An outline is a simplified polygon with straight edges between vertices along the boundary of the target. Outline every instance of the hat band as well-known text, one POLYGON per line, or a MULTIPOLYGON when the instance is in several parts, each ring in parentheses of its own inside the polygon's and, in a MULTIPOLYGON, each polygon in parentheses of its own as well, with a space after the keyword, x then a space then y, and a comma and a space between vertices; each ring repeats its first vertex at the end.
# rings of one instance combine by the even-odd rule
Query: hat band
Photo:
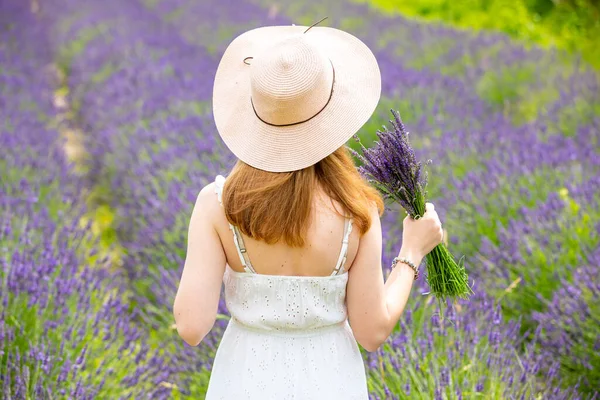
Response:
POLYGON ((329 60, 331 64, 333 73, 332 82, 329 98, 325 104, 317 113, 310 117, 304 120, 297 122, 286 124, 276 124, 270 123, 262 119, 258 114, 255 108, 251 96, 250 98, 252 107, 255 114, 258 119, 262 122, 268 125, 273 126, 282 127, 291 126, 304 123, 314 118, 322 112, 330 102, 333 94, 335 81, 335 70, 333 66, 333 63, 329 60))

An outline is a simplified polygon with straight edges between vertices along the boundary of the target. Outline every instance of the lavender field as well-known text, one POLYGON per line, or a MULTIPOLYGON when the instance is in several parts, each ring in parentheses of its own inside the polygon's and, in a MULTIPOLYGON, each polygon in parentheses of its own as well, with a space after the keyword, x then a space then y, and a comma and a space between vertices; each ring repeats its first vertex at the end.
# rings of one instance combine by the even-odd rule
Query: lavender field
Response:
MULTIPOLYGON (((226 175, 235 161, 216 133, 211 111, 212 82, 218 61, 228 43, 240 32, 263 25, 311 24, 328 15, 325 25, 341 28, 359 37, 373 49, 382 70, 383 96, 375 115, 359 134, 366 145, 375 139, 375 131, 389 120, 391 107, 400 111, 420 160, 430 158, 428 195, 448 232, 451 253, 465 258, 475 295, 444 310, 445 320, 438 318, 438 306, 420 279, 396 331, 377 352, 363 351, 371 399, 600 399, 600 123, 600 75, 573 54, 527 46, 498 33, 462 30, 385 15, 368 6, 334 0, 103 0, 3 0, 0 9, 0 399, 204 399, 213 358, 229 316, 222 298, 214 330, 197 348, 186 345, 176 333, 171 309, 185 256, 187 225, 197 193, 218 174, 226 175)), ((391 203, 383 216, 385 273, 401 245, 402 211, 391 203)))

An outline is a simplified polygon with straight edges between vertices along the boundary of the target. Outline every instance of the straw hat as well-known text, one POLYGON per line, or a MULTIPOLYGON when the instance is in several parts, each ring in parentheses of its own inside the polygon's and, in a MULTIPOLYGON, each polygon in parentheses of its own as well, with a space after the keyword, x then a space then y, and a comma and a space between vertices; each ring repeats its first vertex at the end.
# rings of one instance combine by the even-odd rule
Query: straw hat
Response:
POLYGON ((271 26, 251 30, 240 35, 226 49, 216 72, 213 95, 213 114, 218 131, 228 148, 242 161, 256 168, 273 172, 282 172, 302 169, 318 162, 346 143, 367 121, 375 110, 381 94, 381 75, 375 56, 363 42, 349 33, 329 27, 271 26))

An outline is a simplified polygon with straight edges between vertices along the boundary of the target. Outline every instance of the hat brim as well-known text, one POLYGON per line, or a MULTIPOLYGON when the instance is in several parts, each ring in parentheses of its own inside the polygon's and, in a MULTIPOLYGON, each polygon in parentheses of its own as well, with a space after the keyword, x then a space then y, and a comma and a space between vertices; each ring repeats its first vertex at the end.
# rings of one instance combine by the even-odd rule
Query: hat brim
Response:
POLYGON ((375 56, 365 44, 353 35, 334 28, 324 27, 313 27, 306 34, 314 37, 331 61, 335 70, 335 80, 330 101, 320 113, 306 122, 289 126, 274 126, 264 123, 256 116, 251 103, 250 70, 251 66, 244 63, 245 57, 251 57, 279 41, 306 31, 307 26, 269 26, 255 29, 241 34, 227 48, 216 71, 213 94, 213 111, 216 127, 224 142, 237 158, 256 168, 273 172, 284 172, 302 169, 318 162, 346 143, 368 120, 375 110, 381 96, 381 75, 375 56))

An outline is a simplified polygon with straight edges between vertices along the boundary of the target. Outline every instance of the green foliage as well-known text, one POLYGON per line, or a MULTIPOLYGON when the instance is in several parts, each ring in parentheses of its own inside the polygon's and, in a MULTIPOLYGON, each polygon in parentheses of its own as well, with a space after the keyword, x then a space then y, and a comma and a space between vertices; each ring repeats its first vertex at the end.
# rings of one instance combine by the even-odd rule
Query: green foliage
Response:
MULTIPOLYGON (((525 64, 508 66, 500 70, 489 71, 483 74, 476 83, 475 88, 478 95, 497 110, 509 115, 515 124, 529 123, 542 116, 547 116, 551 105, 559 99, 560 94, 559 89, 562 85, 556 84, 562 80, 567 70, 571 71, 577 67, 560 65, 546 69, 542 73, 537 65, 529 63, 525 64)), ((556 123, 553 118, 547 118, 549 131, 551 134, 559 133, 566 136, 573 136, 579 126, 589 124, 594 117, 600 116, 600 102, 596 94, 592 93, 592 89, 585 87, 577 88, 580 96, 575 103, 559 108, 556 123)))
MULTIPOLYGON (((553 130, 561 132, 566 136, 575 136, 578 128, 581 125, 589 124, 594 118, 600 117, 600 102, 588 101, 582 98, 577 98, 574 103, 567 105, 561 109, 558 115, 558 120, 553 130)), ((588 145, 596 148, 600 147, 600 142, 597 135, 596 138, 595 136, 596 141, 588 145)))
POLYGON ((548 0, 469 0, 463 1, 441 0, 421 0, 417 1, 401 0, 355 0, 369 3, 388 12, 399 12, 405 15, 435 21, 444 21, 460 27, 479 29, 490 29, 503 31, 513 37, 547 46, 555 46, 569 50, 582 52, 584 59, 600 69, 600 46, 596 45, 600 33, 600 6, 592 0, 573 0, 556 2, 548 0))
POLYGON ((518 66, 505 68, 500 75, 493 72, 486 73, 478 82, 476 90, 481 97, 493 105, 501 105, 507 102, 513 101, 518 99, 521 91, 529 90, 528 85, 533 79, 535 75, 535 67, 532 65, 525 67, 518 66))
MULTIPOLYGON (((390 126, 389 120, 390 118, 389 110, 392 109, 398 110, 406 126, 410 126, 416 123, 418 119, 424 116, 431 122, 438 118, 443 117, 444 111, 442 105, 438 104, 440 108, 437 115, 433 114, 435 99, 432 98, 425 104, 418 102, 410 101, 414 94, 407 92, 404 97, 393 99, 385 97, 381 99, 377 108, 374 114, 358 133, 359 138, 365 147, 369 147, 373 142, 377 140, 376 132, 384 126, 390 126)), ((439 135, 442 131, 428 132, 427 135, 417 135, 411 139, 411 145, 416 149, 422 148, 431 144, 431 140, 439 135)), ((355 140, 350 140, 346 143, 349 147, 359 152, 362 150, 360 146, 355 140)), ((411 89, 414 91, 419 89, 411 89)))
POLYGON ((565 188, 559 191, 565 208, 558 214, 554 220, 541 222, 534 226, 531 233, 520 235, 518 254, 522 260, 495 266, 507 270, 510 274, 509 281, 516 282, 521 276, 523 280, 519 282, 514 289, 499 294, 498 298, 503 298, 505 311, 507 315, 514 318, 523 317, 527 328, 532 328, 530 318, 532 312, 544 310, 544 299, 550 299, 555 292, 561 285, 561 278, 567 281, 571 280, 572 266, 580 264, 580 256, 586 249, 597 248, 600 244, 599 238, 595 234, 594 222, 600 220, 600 204, 583 208, 574 200, 570 198, 565 188))
POLYGON ((92 40, 106 32, 108 24, 104 23, 97 26, 89 27, 81 30, 77 39, 63 46, 58 57, 58 63, 63 70, 68 74, 70 70, 70 65, 74 57, 81 53, 92 40))
POLYGON ((440 57, 445 54, 452 49, 455 44, 454 40, 447 38, 440 38, 440 40, 433 43, 426 49, 422 52, 417 55, 417 57, 407 62, 408 67, 416 69, 420 69, 428 65, 432 65, 440 57))

